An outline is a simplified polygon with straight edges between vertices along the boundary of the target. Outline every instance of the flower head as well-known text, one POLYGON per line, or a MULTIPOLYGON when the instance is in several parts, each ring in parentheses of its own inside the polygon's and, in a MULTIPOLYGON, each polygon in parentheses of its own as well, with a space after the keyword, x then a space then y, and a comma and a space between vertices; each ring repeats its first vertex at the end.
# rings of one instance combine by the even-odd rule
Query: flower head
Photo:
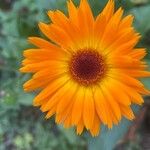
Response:
POLYGON ((135 48, 136 45, 140 38, 140 35, 136 32, 132 26, 133 16, 129 15, 123 18, 123 9, 119 8, 115 13, 114 8, 114 0, 109 0, 106 6, 100 14, 95 18, 94 18, 87 0, 81 0, 78 9, 71 0, 67 2, 68 8, 68 16, 66 16, 60 11, 48 11, 48 15, 53 23, 47 24, 39 23, 39 28, 50 40, 50 42, 38 37, 30 37, 28 40, 38 48, 24 50, 24 56, 25 58, 22 63, 21 72, 26 72, 33 73, 32 78, 24 84, 24 91, 40 90, 40 92, 35 98, 33 102, 34 106, 40 106, 41 111, 47 113, 46 118, 49 118, 53 115, 55 115, 55 122, 64 124, 64 127, 76 126, 78 135, 79 133, 80 135, 85 127, 94 136, 98 135, 100 128, 100 123, 112 128, 113 124, 118 124, 123 116, 130 120, 134 119, 134 115, 131 108, 131 104, 134 103, 140 105, 143 103, 143 99, 141 95, 150 93, 138 79, 142 77, 150 77, 150 72, 146 71, 147 63, 142 60, 146 54, 145 48, 135 48))

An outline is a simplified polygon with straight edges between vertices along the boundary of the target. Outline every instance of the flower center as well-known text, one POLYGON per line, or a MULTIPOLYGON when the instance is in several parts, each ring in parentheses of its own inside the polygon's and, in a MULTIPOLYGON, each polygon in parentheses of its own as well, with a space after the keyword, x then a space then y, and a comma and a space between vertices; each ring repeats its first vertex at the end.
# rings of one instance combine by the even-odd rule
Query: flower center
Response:
POLYGON ((106 68, 104 63, 104 59, 102 57, 98 52, 89 50, 85 50, 83 51, 79 51, 72 56, 71 62, 69 68, 70 73, 74 80, 83 85, 86 86, 97 83, 103 76, 105 72, 106 68))

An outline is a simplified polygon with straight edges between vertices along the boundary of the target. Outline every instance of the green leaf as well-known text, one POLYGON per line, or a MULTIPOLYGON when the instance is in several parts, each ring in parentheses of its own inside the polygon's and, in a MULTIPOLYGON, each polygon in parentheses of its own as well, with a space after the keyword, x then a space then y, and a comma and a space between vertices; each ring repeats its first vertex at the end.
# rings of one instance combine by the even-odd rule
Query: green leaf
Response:
POLYGON ((34 96, 33 94, 23 93, 19 93, 21 94, 18 94, 19 103, 23 105, 28 106, 32 105, 32 103, 34 96))
POLYGON ((90 138, 89 141, 89 150, 112 150, 116 144, 119 139, 123 137, 123 136, 126 132, 128 128, 131 123, 131 122, 128 121, 124 119, 123 120, 118 126, 114 126, 111 131, 107 129, 103 126, 101 130, 102 130, 99 136, 99 137, 94 138, 90 138))
POLYGON ((136 28, 140 33, 144 35, 150 28, 150 21, 148 13, 149 15, 150 13, 150 5, 148 5, 144 6, 138 7, 131 9, 130 13, 134 15, 135 19, 134 24, 136 28))
MULTIPOLYGON (((127 131, 132 122, 128 120, 123 118, 121 122, 120 122, 118 126, 115 126, 110 130, 103 126, 101 127, 101 131, 99 136, 95 138, 89 137, 88 140, 88 146, 89 150, 112 150, 120 139, 123 138, 124 135, 127 131)), ((138 106, 134 106, 134 108, 133 106, 134 112, 138 112, 139 108, 138 106)))
POLYGON ((64 127, 62 126, 58 126, 60 130, 64 135, 69 142, 71 144, 75 144, 76 140, 77 140, 77 136, 74 134, 74 130, 72 129, 64 129, 64 127))
MULTIPOLYGON (((141 80, 147 89, 150 89, 150 77, 145 78, 141 79, 141 80)), ((146 63, 147 61, 149 68, 148 69, 150 72, 150 60, 146 60, 146 63)))

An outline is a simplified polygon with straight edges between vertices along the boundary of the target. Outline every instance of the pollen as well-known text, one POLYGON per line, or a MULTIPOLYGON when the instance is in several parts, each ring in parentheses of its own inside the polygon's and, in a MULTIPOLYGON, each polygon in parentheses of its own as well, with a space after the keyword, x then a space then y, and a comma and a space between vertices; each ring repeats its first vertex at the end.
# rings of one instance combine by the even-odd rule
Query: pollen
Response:
POLYGON ((96 84, 104 75, 106 71, 106 67, 105 62, 103 58, 99 53, 99 52, 91 50, 79 50, 79 51, 72 55, 72 58, 69 65, 69 69, 71 76, 74 80, 80 84, 85 85, 83 86, 88 86, 94 84, 96 84))

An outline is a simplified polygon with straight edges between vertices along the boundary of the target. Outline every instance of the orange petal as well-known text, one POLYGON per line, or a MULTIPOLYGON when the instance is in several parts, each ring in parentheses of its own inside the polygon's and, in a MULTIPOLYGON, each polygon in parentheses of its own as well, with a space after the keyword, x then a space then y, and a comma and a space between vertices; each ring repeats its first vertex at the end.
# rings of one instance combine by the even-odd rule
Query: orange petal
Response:
POLYGON ((94 92, 94 99, 95 103, 96 111, 100 119, 106 126, 107 123, 109 127, 112 127, 112 121, 109 115, 109 113, 106 101, 100 88, 96 88, 94 92))
POLYGON ((129 96, 127 94, 118 83, 117 85, 117 82, 113 81, 109 81, 110 84, 108 86, 110 87, 108 87, 111 92, 112 95, 115 100, 120 104, 127 106, 131 105, 131 101, 129 96), (118 91, 119 88, 119 93, 118 91))
POLYGON ((59 47, 51 43, 49 42, 51 41, 47 41, 41 38, 37 37, 30 37, 28 38, 29 42, 42 49, 46 49, 54 51, 55 53, 59 53, 57 52, 62 53, 65 52, 59 47))
POLYGON ((91 135, 94 137, 94 136, 98 136, 98 135, 100 131, 100 122, 99 118, 97 114, 95 114, 94 119, 93 125, 91 129, 90 130, 91 135))
POLYGON ((79 122, 81 118, 83 113, 83 109, 84 99, 85 91, 83 87, 80 87, 78 90, 78 91, 74 100, 75 101, 73 105, 72 112, 72 124, 77 125, 79 122))
POLYGON ((68 77, 64 76, 61 77, 55 80, 51 83, 44 89, 35 97, 34 102, 35 104, 39 102, 37 101, 41 101, 46 98, 48 99, 60 88, 65 85, 65 84, 68 80, 68 77))
POLYGON ((146 56, 147 52, 146 52, 145 48, 136 48, 138 49, 133 49, 133 50, 129 55, 133 58, 140 60, 142 59, 146 56))
POLYGON ((77 134, 80 135, 81 135, 82 131, 83 133, 84 125, 82 117, 77 125, 77 134))
POLYGON ((105 16, 107 21, 109 21, 109 19, 113 16, 114 12, 114 0, 109 0, 107 4, 103 10, 101 14, 105 16))
POLYGON ((62 113, 66 108, 67 110, 67 108, 73 100, 73 99, 76 95, 77 91, 77 85, 73 82, 68 82, 68 84, 66 84, 63 88, 67 90, 64 92, 63 92, 64 94, 65 95, 61 98, 57 107, 57 114, 62 113), (69 93, 68 91, 69 89, 69 93))
POLYGON ((31 79, 27 81, 23 86, 25 91, 27 92, 35 90, 41 88, 45 87, 47 84, 48 86, 48 84, 50 80, 45 80, 41 82, 41 81, 33 79, 31 79))
POLYGON ((51 116, 55 114, 56 109, 54 108, 50 110, 49 110, 45 117, 47 119, 51 117, 51 116))
POLYGON ((140 87, 138 88, 143 87, 145 86, 138 80, 130 76, 120 72, 115 72, 117 73, 112 74, 111 77, 116 79, 122 82, 122 83, 126 83, 125 84, 130 86, 134 88, 135 87, 140 87))
POLYGON ((130 69, 121 69, 122 73, 123 71, 124 73, 136 78, 150 77, 150 72, 149 71, 145 71, 133 69, 132 70, 130 69))
POLYGON ((70 19, 72 23, 77 24, 78 24, 78 14, 77 9, 73 3, 72 0, 68 0, 70 1, 67 1, 68 8, 69 18, 70 19))
POLYGON ((89 129, 92 127, 94 119, 94 115, 95 111, 94 101, 92 97, 93 97, 92 90, 93 89, 88 88, 90 89, 86 89, 85 92, 84 104, 83 113, 83 120, 86 128, 89 129))
POLYGON ((121 112, 123 115, 125 117, 130 120, 133 120, 135 117, 132 110, 129 106, 120 106, 121 112))
POLYGON ((60 28, 58 26, 54 25, 53 24, 49 25, 43 23, 39 23, 39 27, 42 32, 50 39, 57 44, 61 45, 62 47, 67 48, 70 46, 71 40, 69 36, 60 28))
POLYGON ((109 90, 109 83, 106 82, 106 83, 101 86, 102 89, 105 97, 108 102, 109 103, 113 113, 112 115, 114 115, 119 122, 121 119, 121 114, 120 109, 118 104, 112 95, 111 90, 109 90))
POLYGON ((64 72, 66 68, 66 64, 61 62, 62 61, 58 62, 60 61, 57 61, 46 60, 41 62, 36 63, 28 64, 25 66, 21 68, 20 69, 21 72, 32 72, 30 73, 34 72, 32 73, 40 71, 47 68, 54 70, 52 69, 56 70, 54 69, 58 70, 58 68, 59 68, 61 72, 64 68, 64 72))
POLYGON ((127 15, 129 16, 124 17, 121 22, 119 26, 120 30, 121 29, 127 28, 131 26, 133 22, 133 18, 135 18, 131 15, 127 15))

